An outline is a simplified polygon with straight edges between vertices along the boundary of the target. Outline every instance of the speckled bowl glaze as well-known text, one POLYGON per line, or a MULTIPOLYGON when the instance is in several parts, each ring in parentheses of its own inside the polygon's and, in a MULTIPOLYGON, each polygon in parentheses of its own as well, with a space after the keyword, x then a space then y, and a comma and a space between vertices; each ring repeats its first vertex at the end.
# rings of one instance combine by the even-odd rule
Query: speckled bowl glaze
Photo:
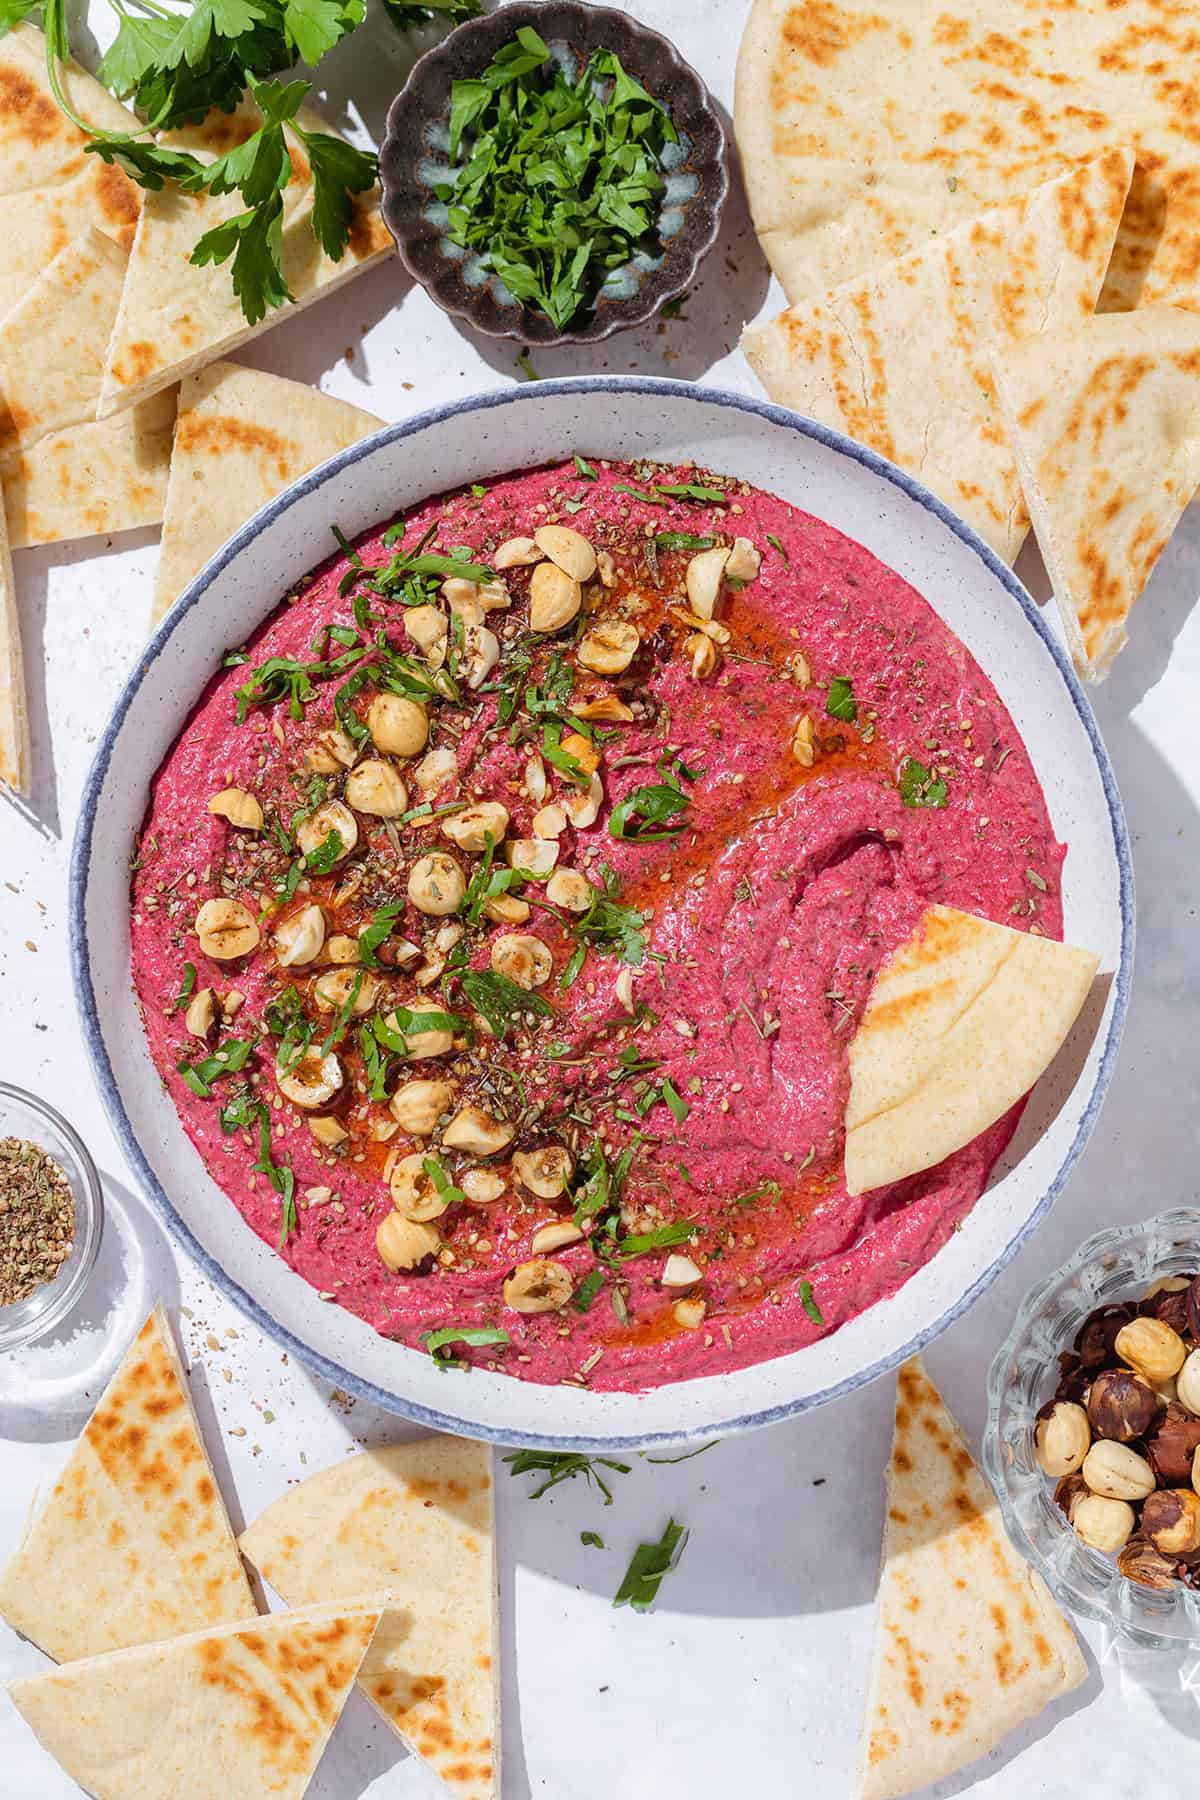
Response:
POLYGON ((688 289, 700 261, 715 242, 728 185, 725 131, 702 80, 665 38, 615 9, 559 0, 539 4, 516 0, 457 28, 419 59, 390 109, 380 157, 383 214, 406 268, 447 312, 464 318, 485 335, 515 338, 529 345, 593 342, 649 319, 663 304, 688 289), (445 167, 451 82, 477 75, 524 24, 534 27, 554 52, 568 55, 577 69, 596 48, 614 50, 624 66, 668 112, 680 137, 677 160, 667 170, 668 186, 659 220, 663 256, 639 260, 621 272, 622 283, 568 330, 560 330, 549 317, 512 299, 497 278, 472 268, 472 259, 444 235, 444 207, 432 189, 434 170, 445 167))
POLYGON ((195 578, 142 653, 104 733, 80 804, 70 894, 73 967, 82 1026, 103 1098, 126 1157, 171 1230, 214 1281, 273 1338, 347 1390, 428 1425, 495 1441, 580 1449, 694 1441, 775 1421, 846 1393, 893 1367, 957 1318, 1015 1253, 1059 1193, 1093 1125, 1112 1070, 1132 972, 1133 896, 1127 836, 1112 772, 1089 707, 1059 642, 1012 572, 929 492, 867 449, 781 408, 688 383, 630 377, 536 382, 449 404, 385 428, 301 479, 247 523, 195 578), (915 585, 976 656, 1011 711, 1041 777, 1056 835, 1069 843, 1063 890, 1067 936, 1098 951, 1103 976, 1065 1048, 1038 1085, 988 1191, 948 1243, 892 1297, 812 1347, 737 1371, 626 1395, 533 1385, 494 1372, 441 1372, 426 1355, 394 1345, 308 1287, 252 1230, 207 1175, 154 1071, 134 1001, 129 957, 129 854, 145 812, 150 781, 212 673, 221 646, 243 641, 329 550, 332 521, 353 536, 432 494, 570 456, 694 460, 778 494, 858 540, 915 585))

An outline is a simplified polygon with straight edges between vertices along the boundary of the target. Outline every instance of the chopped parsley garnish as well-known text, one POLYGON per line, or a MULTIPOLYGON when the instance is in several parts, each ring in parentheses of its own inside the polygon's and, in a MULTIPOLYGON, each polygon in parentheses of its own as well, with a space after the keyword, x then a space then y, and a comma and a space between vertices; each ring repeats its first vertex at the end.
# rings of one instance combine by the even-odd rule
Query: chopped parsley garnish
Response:
POLYGON ((397 1055, 407 1056, 409 1052, 408 1034, 415 1036, 442 1032, 459 1033, 469 1028, 470 1021, 463 1016, 438 1009, 416 1012, 402 1004, 394 1008, 390 1017, 396 1021, 394 1027, 381 1017, 371 1020, 371 1028, 379 1043, 387 1050, 397 1055))
POLYGON ((934 778, 933 773, 914 758, 908 757, 902 766, 899 775, 899 790, 902 803, 908 808, 944 808, 947 803, 947 787, 943 780, 934 778))
POLYGON ((812 1322, 820 1327, 824 1325, 823 1315, 814 1297, 811 1283, 806 1279, 798 1282, 798 1288, 802 1304, 806 1313, 812 1322))
POLYGON ((580 1532, 580 1541, 583 1546, 605 1549, 603 1538, 597 1533, 590 1530, 585 1530, 580 1532))
POLYGON ((362 987, 363 977, 363 969, 357 969, 345 999, 339 1007, 329 1033, 321 1045, 319 1053, 323 1059, 344 1038, 354 1011, 362 987))
POLYGON ((598 473, 579 453, 574 454, 574 464, 578 475, 583 479, 590 481, 598 480, 598 473))
POLYGON ((173 1013, 184 1009, 187 1005, 195 988, 197 976, 196 968, 190 961, 186 960, 180 990, 168 1011, 173 1013))
POLYGON ((688 1532, 671 1518, 658 1542, 640 1544, 635 1551, 614 1600, 614 1606, 629 1604, 638 1612, 648 1612, 656 1598, 663 1578, 676 1567, 686 1545, 688 1532))
POLYGON ((381 966, 378 957, 378 950, 391 934, 395 924, 402 910, 401 904, 396 902, 377 909, 372 914, 370 924, 360 932, 358 938, 359 958, 363 965, 373 969, 381 966))
POLYGON ((250 1058, 258 1041, 255 1037, 228 1039, 214 1052, 196 1064, 182 1057, 176 1066, 190 1090, 200 1098, 207 1099, 213 1096, 213 1083, 219 1079, 242 1070, 250 1058))
POLYGON ((850 681, 840 676, 831 680, 826 703, 826 712, 832 717, 844 722, 854 722, 857 718, 857 705, 850 681))
POLYGON ((700 551, 713 547, 716 542, 715 538, 708 536, 702 536, 676 531, 656 533, 654 540, 656 547, 661 551, 700 551))
POLYGON ((507 1454, 503 1459, 509 1466, 513 1477, 524 1474, 544 1475, 548 1478, 530 1492, 528 1498, 537 1499, 559 1484, 582 1475, 588 1484, 594 1483, 604 1496, 604 1505, 611 1505, 613 1498, 611 1490, 599 1472, 600 1468, 621 1474, 630 1473, 632 1465, 608 1457, 569 1452, 551 1452, 524 1448, 507 1454))
POLYGON ((668 782, 643 786, 634 790, 611 810, 607 830, 615 839, 645 843, 663 841, 677 835, 683 828, 682 823, 672 825, 667 822, 688 809, 690 802, 679 786, 668 782))
POLYGON ((637 488, 627 483, 616 483, 613 488, 613 492, 625 493, 647 505, 656 506, 662 506, 666 504, 665 498, 657 492, 649 492, 637 488))
POLYGON ((446 235, 494 273, 519 303, 541 310, 560 329, 596 303, 608 276, 653 242, 663 185, 662 154, 678 137, 667 113, 624 68, 612 50, 595 50, 576 80, 570 81, 536 30, 522 25, 478 77, 452 82, 449 117, 449 157, 453 168, 434 190, 446 209, 446 235))
POLYGON ((589 948, 613 954, 626 966, 640 967, 644 960, 646 944, 646 923, 644 915, 635 909, 624 906, 615 897, 620 888, 612 869, 602 868, 603 890, 597 889, 587 911, 570 922, 570 929, 576 940, 576 948, 560 979, 560 985, 564 990, 570 986, 581 970, 589 948))
POLYGON ((695 1234, 697 1227, 695 1221, 685 1221, 672 1222, 648 1232, 629 1236, 619 1241, 612 1252, 616 1257, 624 1259, 688 1242, 695 1234))
POLYGON ((436 1329, 430 1329, 419 1334, 421 1342, 426 1346, 431 1358, 440 1369, 469 1369, 471 1365, 467 1360, 443 1353, 453 1344, 462 1344, 472 1347, 494 1346, 506 1347, 512 1342, 506 1330, 498 1327, 476 1327, 452 1325, 436 1329))
POLYGON ((684 483, 680 484, 656 484, 656 492, 661 495, 690 501, 698 503, 723 506, 727 504, 727 497, 725 493, 712 487, 697 483, 684 483))
POLYGON ((258 1129, 258 1154, 253 1169, 267 1176, 281 1200, 281 1229, 278 1244, 280 1250, 296 1228, 295 1175, 290 1165, 275 1163, 271 1151, 271 1111, 264 1102, 256 1099, 247 1088, 221 1106, 217 1113, 222 1131, 228 1135, 239 1129, 258 1129))
POLYGON ((677 1123, 682 1123, 687 1119, 690 1109, 688 1104, 678 1093, 669 1079, 665 1079, 662 1083, 660 1091, 662 1099, 666 1103, 677 1123))
POLYGON ((740 1206, 748 1206, 765 1199, 775 1202, 779 1200, 781 1192, 780 1185, 776 1180, 768 1178, 758 1183, 754 1188, 734 1196, 732 1204, 740 1206))
POLYGON ((650 1463, 666 1465, 672 1465, 690 1460, 704 1453, 717 1445, 721 1440, 715 1439, 709 1441, 694 1449, 676 1456, 655 1456, 644 1453, 644 1460, 650 1463))
POLYGON ((588 1311, 604 1284, 605 1276, 603 1270, 594 1269, 583 1280, 573 1294, 570 1305, 582 1314, 588 1311))
POLYGON ((779 537, 772 533, 766 533, 766 540, 776 551, 785 564, 790 566, 790 559, 779 537))
POLYGON ((459 978, 463 994, 474 1009, 483 1016, 497 1037, 502 1039, 530 1014, 549 1017, 553 1009, 542 996, 524 988, 506 976, 491 970, 469 970, 459 978))

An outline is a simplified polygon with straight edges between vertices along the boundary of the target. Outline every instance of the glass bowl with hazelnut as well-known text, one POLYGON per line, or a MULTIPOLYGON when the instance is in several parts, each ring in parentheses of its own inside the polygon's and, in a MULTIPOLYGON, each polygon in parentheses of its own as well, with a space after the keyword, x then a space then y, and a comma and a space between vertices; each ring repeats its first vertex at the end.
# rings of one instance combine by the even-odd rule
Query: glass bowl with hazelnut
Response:
POLYGON ((1010 1536, 1067 1606, 1144 1647, 1200 1647, 1200 1210, 1175 1210, 1143 1225, 1106 1230, 1089 1239, 1069 1262, 1029 1293, 991 1367, 984 1458, 1010 1536))

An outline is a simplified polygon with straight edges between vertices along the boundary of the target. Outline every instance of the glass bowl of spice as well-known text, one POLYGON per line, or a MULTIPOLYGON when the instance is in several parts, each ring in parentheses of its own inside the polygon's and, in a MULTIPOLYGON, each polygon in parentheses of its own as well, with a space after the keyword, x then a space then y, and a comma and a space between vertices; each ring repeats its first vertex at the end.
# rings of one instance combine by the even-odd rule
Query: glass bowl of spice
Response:
POLYGON ((46 1334, 69 1313, 83 1291, 96 1260, 102 1234, 104 1210, 101 1184, 91 1155, 71 1125, 42 1100, 11 1085, 0 1083, 0 1352, 16 1349, 46 1334))
POLYGON ((1146 1223, 1100 1231, 1027 1296, 991 1368, 984 1460, 1011 1537, 1069 1608, 1107 1624, 1117 1636, 1146 1649, 1195 1650, 1200 1640, 1200 1209, 1178 1209, 1146 1223))

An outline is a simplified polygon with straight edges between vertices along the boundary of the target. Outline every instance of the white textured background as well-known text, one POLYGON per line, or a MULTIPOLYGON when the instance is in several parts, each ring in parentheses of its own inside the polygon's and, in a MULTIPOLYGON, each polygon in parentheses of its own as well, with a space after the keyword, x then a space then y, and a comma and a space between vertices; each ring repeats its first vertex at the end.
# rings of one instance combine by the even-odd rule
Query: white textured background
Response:
MULTIPOLYGON (((635 1466, 608 1509, 577 1485, 533 1504, 502 1468, 499 1478, 505 1678, 505 1799, 725 1800, 727 1794, 836 1800, 848 1794, 865 1680, 893 1399, 890 1379, 811 1417, 717 1447, 680 1467, 635 1466), (657 1536, 672 1513, 692 1529, 689 1549, 651 1616, 612 1611, 610 1600, 636 1541, 657 1536), (607 1549, 582 1548, 580 1529, 599 1529, 607 1549)), ((0 801, 0 1077, 33 1088, 64 1109, 88 1141, 105 1176, 111 1225, 74 1340, 0 1361, 0 1557, 16 1542, 35 1490, 51 1483, 117 1354, 157 1295, 178 1314, 199 1410, 237 1526, 297 1477, 393 1430, 385 1416, 343 1400, 268 1343, 177 1257, 134 1189, 103 1120, 74 1019, 66 943, 65 874, 81 786, 100 729, 143 635, 149 608, 156 533, 15 557, 30 675, 36 784, 30 810, 0 801)), ((1200 505, 1193 506, 1133 619, 1133 641, 1096 703, 1130 816, 1138 881, 1139 943, 1133 1002, 1114 1085, 1089 1149, 1049 1222, 972 1312, 933 1346, 927 1362, 976 1443, 983 1422, 985 1368, 1024 1291, 1099 1226, 1197 1200, 1200 822, 1200 505)), ((1195 1786, 1200 1710, 1169 1666, 1124 1670, 1088 1627, 1089 1683, 939 1793, 993 1800, 1186 1792, 1195 1786)), ((393 420, 432 403, 517 380, 514 345, 477 339, 439 312, 393 262, 248 347, 244 361, 311 382, 393 420)), ((735 345, 742 323, 775 301, 736 186, 722 236, 681 319, 587 349, 535 355, 539 374, 650 372, 756 390, 735 345)), ((311 1791, 322 1800, 436 1800, 440 1787, 353 1698, 311 1791)), ((742 0, 641 0, 630 9, 674 38, 729 108, 742 0)), ((385 26, 371 26, 329 58, 331 119, 348 122, 341 95, 353 88, 374 131, 406 68, 404 51, 385 26)), ((0 1795, 6 1800, 59 1800, 75 1793, 0 1695, 0 1795)), ((0 1679, 38 1668, 43 1659, 0 1625, 0 1679)), ((1027 555, 1020 568, 1039 592, 1040 568, 1027 555)))

